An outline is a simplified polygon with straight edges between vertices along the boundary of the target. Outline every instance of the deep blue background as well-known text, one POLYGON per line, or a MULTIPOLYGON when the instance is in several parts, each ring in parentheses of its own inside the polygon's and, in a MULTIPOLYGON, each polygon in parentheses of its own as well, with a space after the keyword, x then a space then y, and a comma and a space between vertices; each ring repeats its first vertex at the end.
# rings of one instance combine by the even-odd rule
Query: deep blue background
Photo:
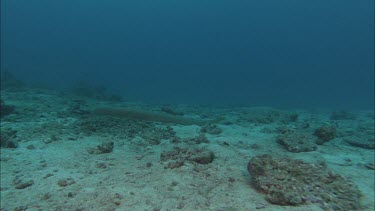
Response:
POLYGON ((126 99, 162 103, 194 103, 263 105, 280 107, 373 108, 374 60, 374 0, 256 0, 238 0, 234 1, 212 0, 99 0, 34 0, 1 0, 2 30, 2 67, 29 81, 39 81, 59 87, 66 87, 78 80, 86 80, 93 83, 109 86, 116 93, 124 95, 126 99))

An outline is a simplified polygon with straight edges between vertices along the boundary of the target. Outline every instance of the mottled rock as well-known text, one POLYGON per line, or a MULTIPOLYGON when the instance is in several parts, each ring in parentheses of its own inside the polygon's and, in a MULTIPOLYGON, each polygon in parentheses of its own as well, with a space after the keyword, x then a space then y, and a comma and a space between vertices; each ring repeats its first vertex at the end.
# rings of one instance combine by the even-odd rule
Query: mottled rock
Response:
POLYGON ((342 176, 332 172, 323 166, 305 163, 304 161, 287 158, 274 158, 270 155, 259 155, 252 158, 248 164, 247 168, 251 175, 254 186, 265 194, 268 201, 275 204, 282 205, 296 206, 306 204, 315 203, 327 210, 362 210, 360 202, 361 193, 355 185, 342 176))
POLYGON ((288 151, 297 153, 300 152, 304 152, 313 151, 317 149, 317 146, 315 142, 315 138, 312 135, 305 133, 295 131, 295 132, 288 133, 280 135, 277 138, 277 142, 285 147, 288 151))

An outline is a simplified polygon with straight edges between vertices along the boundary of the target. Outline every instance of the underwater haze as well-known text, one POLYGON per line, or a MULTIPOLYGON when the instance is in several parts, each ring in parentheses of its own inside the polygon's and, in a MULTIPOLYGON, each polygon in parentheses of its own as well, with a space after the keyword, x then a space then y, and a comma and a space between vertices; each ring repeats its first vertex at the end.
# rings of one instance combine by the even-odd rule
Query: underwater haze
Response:
POLYGON ((21 210, 72 210, 155 211, 176 210, 199 211, 237 211, 250 210, 275 211, 374 211, 375 203, 374 27, 374 0, 158 0, 1 0, 0 157, 0 211, 21 210))
POLYGON ((221 0, 205 0, 201 1, 181 0, 148 1, 144 0, 113 0, 109 1, 87 0, 69 0, 59 1, 1 0, 1 68, 30 83, 41 83, 60 88, 66 88, 79 81, 103 85, 126 99, 152 103, 168 103, 240 105, 285 107, 296 108, 305 107, 309 108, 372 109, 374 104, 374 0, 329 0, 307 1, 293 0, 286 1, 274 0, 255 1, 251 0, 225 1, 221 0))

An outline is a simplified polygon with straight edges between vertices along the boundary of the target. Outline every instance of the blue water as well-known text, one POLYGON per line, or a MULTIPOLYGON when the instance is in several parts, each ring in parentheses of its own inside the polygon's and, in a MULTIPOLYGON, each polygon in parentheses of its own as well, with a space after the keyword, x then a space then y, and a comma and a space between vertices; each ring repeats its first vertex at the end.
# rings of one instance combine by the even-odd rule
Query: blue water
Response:
POLYGON ((260 1, 246 0, 229 1, 217 0, 166 0, 162 1, 130 0, 65 0, 61 1, 41 0, 1 0, 1 32, 2 38, 1 70, 6 69, 26 81, 51 85, 57 88, 68 87, 80 80, 109 87, 111 91, 123 95, 125 99, 155 103, 224 104, 262 105, 295 108, 308 107, 370 109, 374 107, 374 0, 310 0, 306 1, 296 0, 283 1, 277 0, 264 0, 260 1))

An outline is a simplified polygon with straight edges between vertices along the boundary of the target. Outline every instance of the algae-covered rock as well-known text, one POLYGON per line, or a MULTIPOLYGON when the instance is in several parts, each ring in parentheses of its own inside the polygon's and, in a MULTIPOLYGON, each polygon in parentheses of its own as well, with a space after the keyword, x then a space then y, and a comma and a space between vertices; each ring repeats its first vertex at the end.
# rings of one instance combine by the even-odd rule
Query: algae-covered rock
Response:
POLYGON ((319 138, 316 141, 316 143, 320 145, 324 143, 334 139, 337 135, 336 128, 333 126, 327 125, 323 125, 315 130, 314 135, 319 138))
POLYGON ((330 210, 361 210, 362 208, 360 201, 361 194, 357 187, 352 183, 340 175, 332 172, 323 166, 306 163, 304 161, 287 158, 280 158, 278 159, 266 154, 253 157, 248 164, 247 168, 251 175, 254 186, 259 190, 266 194, 266 198, 269 202, 280 205, 288 205, 295 206, 314 203, 319 204, 323 209, 330 210))

